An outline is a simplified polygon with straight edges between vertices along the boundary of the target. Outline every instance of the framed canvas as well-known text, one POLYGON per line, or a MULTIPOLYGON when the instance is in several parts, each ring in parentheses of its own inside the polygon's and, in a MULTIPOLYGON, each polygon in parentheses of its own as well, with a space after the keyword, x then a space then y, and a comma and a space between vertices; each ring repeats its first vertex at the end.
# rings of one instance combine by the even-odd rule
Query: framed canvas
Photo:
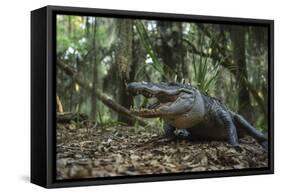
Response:
POLYGON ((31 11, 31 182, 47 188, 141 182, 248 175, 273 174, 273 129, 273 86, 274 22, 270 20, 236 18, 128 11, 50 6, 31 11))

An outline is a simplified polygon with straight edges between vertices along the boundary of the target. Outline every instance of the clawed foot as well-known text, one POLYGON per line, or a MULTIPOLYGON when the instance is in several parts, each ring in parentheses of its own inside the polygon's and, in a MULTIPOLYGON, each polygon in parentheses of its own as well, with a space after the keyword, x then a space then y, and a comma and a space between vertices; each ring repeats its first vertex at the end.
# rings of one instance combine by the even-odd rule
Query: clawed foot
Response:
POLYGON ((244 151, 243 150, 239 144, 240 143, 236 143, 234 144, 229 144, 230 149, 231 148, 233 148, 237 151, 240 152, 244 151))
POLYGON ((190 133, 185 129, 176 129, 178 130, 174 130, 176 131, 174 132, 176 137, 178 138, 176 139, 187 139, 190 135, 190 133))
POLYGON ((166 136, 169 142, 170 141, 185 140, 189 138, 190 137, 190 133, 185 129, 179 129, 175 130, 173 135, 171 136, 166 136))

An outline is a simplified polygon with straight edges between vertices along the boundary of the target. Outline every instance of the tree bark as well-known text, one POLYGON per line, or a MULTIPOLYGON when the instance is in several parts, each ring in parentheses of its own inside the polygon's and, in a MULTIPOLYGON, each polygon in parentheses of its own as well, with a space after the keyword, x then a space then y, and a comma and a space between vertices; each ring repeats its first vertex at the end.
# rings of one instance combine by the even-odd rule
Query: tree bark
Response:
POLYGON ((91 64, 93 64, 92 71, 93 71, 92 86, 93 86, 92 88, 91 103, 92 108, 91 111, 91 115, 94 120, 96 119, 97 103, 96 91, 95 91, 98 85, 98 62, 97 64, 98 53, 96 37, 97 31, 97 18, 95 18, 95 22, 92 27, 93 33, 93 50, 94 55, 91 59, 91 64))
MULTIPOLYGON (((127 82, 132 80, 134 77, 132 69, 132 63, 133 31, 133 21, 128 19, 120 19, 118 20, 117 21, 117 27, 119 40, 118 43, 116 60, 118 69, 118 82, 119 88, 118 97, 119 103, 123 106, 128 109, 133 104, 133 100, 132 96, 128 95, 126 91, 126 84, 127 82)), ((133 122, 123 115, 118 115, 118 121, 126 123, 130 125, 131 125, 135 124, 133 122)))
POLYGON ((182 36, 181 32, 182 28, 181 23, 173 22, 159 21, 158 24, 159 28, 158 29, 159 31, 161 44, 158 46, 158 50, 163 61, 164 65, 164 70, 167 76, 170 80, 166 80, 169 81, 174 81, 175 74, 180 81, 184 76, 182 72, 182 68, 184 59, 184 55, 185 53, 184 48, 182 45, 182 36))
POLYGON ((252 110, 250 98, 249 89, 247 88, 247 84, 248 80, 246 63, 245 48, 245 27, 241 26, 232 26, 230 32, 230 36, 232 43, 232 48, 233 60, 235 68, 236 85, 238 92, 238 112, 246 118, 251 122, 252 122, 252 110))

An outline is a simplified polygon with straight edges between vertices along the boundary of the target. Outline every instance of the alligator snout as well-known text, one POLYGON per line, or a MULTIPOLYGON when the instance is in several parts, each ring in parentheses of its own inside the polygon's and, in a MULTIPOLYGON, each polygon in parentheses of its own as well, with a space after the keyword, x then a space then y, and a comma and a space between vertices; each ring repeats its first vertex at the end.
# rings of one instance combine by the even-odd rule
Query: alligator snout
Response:
MULTIPOLYGON (((173 85, 169 85, 165 83, 150 83, 146 82, 142 81, 144 82, 132 82, 127 85, 127 90, 133 95, 143 94, 144 96, 149 97, 154 96, 158 97, 158 96, 177 95, 182 91, 183 91, 183 88, 173 85)), ((187 89, 184 89, 184 91, 187 91, 187 89)))
POLYGON ((140 89, 141 88, 141 84, 138 82, 132 82, 128 84, 127 85, 127 90, 133 93, 140 89))
POLYGON ((153 92, 148 85, 148 83, 144 82, 132 82, 127 85, 127 89, 132 95, 136 95, 141 94, 145 96, 146 97, 151 97, 153 96, 153 92))

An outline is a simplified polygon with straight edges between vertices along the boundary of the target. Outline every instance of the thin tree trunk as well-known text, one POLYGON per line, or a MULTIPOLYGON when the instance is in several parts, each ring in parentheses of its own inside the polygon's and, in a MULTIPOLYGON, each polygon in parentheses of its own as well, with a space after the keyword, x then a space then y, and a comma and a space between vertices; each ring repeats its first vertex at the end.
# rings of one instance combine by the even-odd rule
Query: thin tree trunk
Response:
MULTIPOLYGON (((133 100, 132 96, 128 95, 126 91, 126 83, 131 80, 134 76, 132 71, 132 61, 133 33, 133 21, 131 20, 127 20, 122 19, 118 20, 117 21, 117 25, 119 41, 118 44, 116 60, 118 69, 118 73, 119 97, 119 102, 120 104, 128 109, 133 104, 133 100)), ((133 123, 128 118, 123 115, 119 114, 117 119, 121 122, 128 123, 126 124, 132 125, 133 123)))
POLYGON ((159 48, 158 47, 159 52, 164 64, 164 70, 166 74, 170 80, 166 80, 169 81, 173 81, 174 79, 175 73, 176 75, 178 80, 181 80, 183 77, 182 69, 184 56, 185 52, 184 53, 184 48, 182 45, 182 36, 181 32, 182 28, 181 23, 160 21, 158 22, 161 44, 159 48))
MULTIPOLYGON (((133 38, 133 48, 132 65, 130 75, 130 80, 128 81, 135 81, 136 72, 138 71, 138 67, 145 65, 146 55, 146 51, 142 44, 141 39, 136 37, 139 37, 137 36, 133 38)), ((148 81, 150 81, 149 79, 148 81)))
POLYGON ((181 64, 181 69, 178 70, 182 73, 181 74, 183 79, 185 79, 185 81, 189 81, 189 76, 188 63, 186 63, 186 55, 188 54, 187 51, 187 50, 184 45, 183 30, 183 24, 181 23, 179 23, 179 27, 180 31, 179 29, 180 37, 180 44, 181 60, 180 58, 181 64))
POLYGON ((238 92, 238 111, 251 122, 252 120, 252 116, 251 114, 252 110, 249 91, 247 87, 247 80, 248 80, 246 63, 245 48, 245 27, 241 26, 233 26, 230 31, 230 35, 233 47, 233 58, 234 64, 236 71, 235 75, 236 77, 236 84, 238 92))
POLYGON ((91 99, 91 104, 92 108, 91 111, 91 115, 94 120, 96 119, 97 105, 96 91, 95 91, 98 86, 98 62, 97 64, 98 53, 96 37, 97 31, 97 27, 98 23, 97 22, 97 18, 95 18, 95 22, 93 28, 93 48, 94 54, 90 64, 94 65, 93 66, 92 69, 93 67, 92 86, 93 84, 91 99))
MULTIPOLYGON (((69 90, 70 94, 69 105, 69 110, 72 111, 73 111, 73 100, 74 102, 73 98, 74 94, 73 96, 73 90, 75 82, 74 84, 73 80, 71 80, 71 87, 72 87, 70 91, 69 90)), ((69 39, 73 38, 71 37, 72 33, 72 27, 71 16, 68 16, 68 35, 69 39)))

